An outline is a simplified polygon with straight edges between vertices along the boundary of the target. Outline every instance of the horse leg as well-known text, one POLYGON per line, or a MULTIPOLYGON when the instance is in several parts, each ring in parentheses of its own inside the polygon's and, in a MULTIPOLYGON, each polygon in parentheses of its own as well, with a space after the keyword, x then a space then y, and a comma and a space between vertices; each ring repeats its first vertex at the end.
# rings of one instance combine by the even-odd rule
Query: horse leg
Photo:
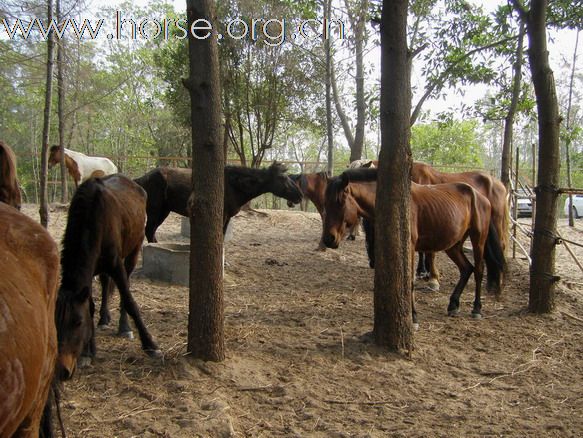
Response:
POLYGON ((92 326, 90 339, 84 346, 80 357, 79 358, 77 363, 79 368, 83 368, 89 366, 96 354, 95 329, 94 320, 95 306, 92 295, 91 295, 89 299, 90 313, 91 322, 92 326))
POLYGON ((416 272, 416 278, 419 279, 423 279, 427 277, 428 273, 426 269, 426 253, 422 252, 418 252, 418 262, 416 272))
POLYGON ((110 313, 108 307, 108 301, 113 291, 113 284, 110 278, 107 274, 100 274, 99 277, 101 285, 102 293, 102 297, 100 311, 100 318, 98 322, 98 328, 104 328, 109 325, 111 320, 110 313))
POLYGON ((414 282, 415 277, 414 274, 414 263, 415 255, 414 246, 412 243, 410 251, 411 255, 410 260, 410 264, 411 286, 410 290, 411 296, 412 320, 413 324, 413 328, 416 332, 419 328, 418 319, 415 304, 415 294, 414 289, 415 291, 414 282))
POLYGON ((484 260, 485 236, 470 236, 472 243, 474 258, 474 268, 475 290, 475 297, 473 305, 472 318, 479 319, 482 317, 481 312, 481 289, 484 267, 484 260))
MULTIPOLYGON (((122 305, 125 310, 133 320, 139 334, 142 345, 142 349, 151 357, 161 357, 162 354, 157 345, 148 331, 142 319, 137 305, 129 289, 129 284, 128 275, 122 262, 118 259, 113 266, 112 273, 112 277, 116 283, 120 292, 120 296, 122 305)), ((137 259, 139 252, 139 246, 128 258, 125 263, 133 267, 137 259)))
POLYGON ((457 266, 460 273, 460 277, 452 293, 448 307, 448 316, 455 316, 459 313, 460 297, 474 269, 472 265, 463 252, 463 241, 462 240, 446 251, 447 254, 450 258, 457 266))
POLYGON ((435 252, 429 252, 425 254, 425 268, 428 273, 428 288, 432 291, 439 291, 440 287, 440 283, 439 282, 440 276, 439 272, 436 267, 435 260, 435 252))
POLYGON ((168 216, 170 212, 167 208, 157 212, 153 211, 147 213, 147 217, 145 229, 145 234, 146 238, 149 243, 156 243, 157 241, 155 234, 157 229, 164 221, 168 216))

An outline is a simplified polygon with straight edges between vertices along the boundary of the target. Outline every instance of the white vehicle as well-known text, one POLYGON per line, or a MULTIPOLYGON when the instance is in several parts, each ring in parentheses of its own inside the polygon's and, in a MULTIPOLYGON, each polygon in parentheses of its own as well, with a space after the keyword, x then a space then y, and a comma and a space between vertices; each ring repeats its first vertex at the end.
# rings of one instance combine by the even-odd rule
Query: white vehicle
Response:
POLYGON ((532 200, 530 196, 527 192, 521 190, 516 194, 517 214, 518 217, 532 217, 532 200))
MULTIPOLYGON (((574 218, 579 218, 583 217, 583 195, 579 194, 577 195, 573 195, 572 198, 573 206, 572 204, 574 218)), ((567 217, 569 213, 569 197, 567 197, 565 201, 564 212, 567 217)))

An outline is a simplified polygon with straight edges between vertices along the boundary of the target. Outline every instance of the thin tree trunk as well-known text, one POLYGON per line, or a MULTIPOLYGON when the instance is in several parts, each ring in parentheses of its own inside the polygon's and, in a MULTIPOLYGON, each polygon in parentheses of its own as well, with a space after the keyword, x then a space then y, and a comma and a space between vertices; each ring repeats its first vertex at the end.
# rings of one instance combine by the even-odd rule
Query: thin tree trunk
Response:
POLYGON ((537 179, 535 223, 532 250, 532 261, 530 277, 529 310, 536 313, 548 313, 554 309, 555 286, 558 279, 555 275, 555 250, 557 242, 556 226, 559 182, 560 158, 559 139, 560 121, 554 76, 549 65, 547 43, 546 20, 547 0, 532 0, 530 11, 526 11, 518 0, 512 0, 513 4, 526 22, 529 41, 528 57, 537 101, 539 140, 538 175, 537 179))
MULTIPOLYGON (((52 31, 48 34, 47 45, 47 59, 46 78, 45 101, 42 140, 40 178, 40 207, 39 212, 41 225, 47 228, 49 219, 47 182, 48 168, 48 148, 50 129, 50 119, 52 96, 52 90, 53 68, 54 36, 52 31)), ((53 18, 53 0, 48 0, 47 5, 47 19, 49 24, 53 18)))
POLYGON ((350 161, 360 160, 362 156, 364 144, 364 132, 366 117, 366 108, 364 82, 364 58, 365 30, 366 17, 368 9, 368 1, 363 1, 358 7, 358 15, 356 19, 355 50, 355 60, 356 76, 355 80, 356 86, 356 109, 357 117, 354 138, 354 142, 351 148, 351 152, 350 161))
MULTIPOLYGON (((334 158, 333 131, 332 120, 332 111, 331 107, 332 103, 331 91, 332 79, 332 63, 331 42, 329 37, 324 39, 324 46, 326 62, 326 117, 327 139, 328 148, 327 159, 328 160, 327 167, 328 176, 333 176, 334 158)), ((324 15, 328 18, 331 12, 331 0, 325 0, 325 10, 324 15)))
POLYGON ((516 57, 513 70, 513 83, 511 100, 507 115, 505 119, 504 133, 502 150, 501 167, 501 180, 509 194, 511 186, 510 181, 511 158, 514 121, 520 95, 522 76, 523 48, 524 42, 524 32, 525 25, 522 19, 520 25, 519 36, 517 44, 516 57))
POLYGON ((409 63, 410 54, 407 47, 407 20, 408 0, 384 0, 381 21, 381 132, 382 137, 376 198, 375 227, 376 244, 375 249, 374 316, 374 339, 377 344, 397 351, 403 349, 411 352, 413 340, 411 309, 411 273, 409 208, 410 196, 410 176, 412 161, 410 146, 410 125, 411 97, 409 63))
MULTIPOLYGON (((191 105, 193 190, 189 200, 191 233, 189 315, 187 348, 192 357, 205 360, 220 361, 225 358, 224 333, 223 269, 222 263, 223 241, 224 166, 225 162, 222 136, 220 78, 216 35, 203 39, 197 39, 189 32, 189 53, 190 77, 187 83, 191 98, 191 105)), ((214 2, 210 0, 187 0, 187 16, 189 29, 196 20, 203 19, 213 24, 213 29, 217 29, 214 2)))
MULTIPOLYGON (((64 111, 65 99, 64 61, 65 55, 64 43, 63 39, 59 39, 57 46, 57 79, 58 101, 58 119, 59 145, 62 150, 65 146, 65 115, 64 111)), ((67 185, 67 172, 65 164, 65 156, 64 152, 61 156, 60 164, 61 186, 61 203, 67 203, 68 198, 67 185)), ((61 0, 56 0, 56 10, 57 22, 60 23, 62 18, 61 13, 61 0)))
MULTIPOLYGON (((569 188, 572 188, 571 161, 570 157, 571 131, 571 119, 572 99, 574 84, 579 38, 580 31, 577 29, 575 46, 573 56, 572 66, 570 80, 568 104, 566 119, 566 125, 567 137, 565 143, 566 164, 567 170, 567 184, 569 188)), ((569 226, 574 227, 574 218, 572 194, 568 194, 568 200, 569 204, 568 217, 569 226)))

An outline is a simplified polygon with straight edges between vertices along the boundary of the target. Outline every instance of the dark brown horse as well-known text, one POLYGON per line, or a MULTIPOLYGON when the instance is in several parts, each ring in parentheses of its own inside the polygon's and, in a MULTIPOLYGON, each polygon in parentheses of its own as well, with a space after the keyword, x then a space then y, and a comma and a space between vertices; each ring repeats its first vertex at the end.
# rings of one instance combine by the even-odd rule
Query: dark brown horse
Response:
MULTIPOLYGON (((38 437, 44 408, 51 388, 57 355, 57 335, 55 327, 55 304, 57 297, 59 262, 57 245, 45 229, 37 223, 8 205, 0 204, 0 302, 0 437, 38 437)), ((44 417, 43 426, 50 420, 44 417)))
MULTIPOLYGON (((91 290, 92 278, 101 273, 100 278, 107 283, 111 277, 119 289, 122 307, 133 319, 140 336, 143 350, 152 357, 160 357, 161 353, 142 320, 138 308, 129 289, 129 277, 137 262, 144 237, 144 225, 146 218, 146 195, 143 189, 127 177, 120 175, 113 175, 100 179, 90 179, 79 186, 71 202, 61 255, 62 277, 57 303, 56 318, 59 346, 58 368, 60 379, 68 379, 73 375, 79 356, 91 359, 95 354, 94 323, 93 319, 94 307, 91 290)), ((120 312, 120 332, 129 330, 126 321, 121 321, 126 313, 120 312)), ((104 302, 101 309, 108 305, 104 302)), ((104 290, 109 289, 106 283, 104 290)))
MULTIPOLYGON (((472 316, 479 318, 481 314, 481 288, 484 259, 488 267, 488 274, 491 278, 490 284, 500 285, 500 277, 504 264, 504 258, 495 227, 490 222, 491 210, 490 201, 466 183, 454 183, 426 186, 412 183, 411 190, 410 219, 411 241, 411 269, 413 269, 414 250, 431 252, 444 251, 458 267, 460 276, 450 298, 448 314, 453 316, 459 312, 459 302, 460 296, 470 276, 474 273, 476 287, 472 316), (463 252, 463 245, 468 236, 472 244, 474 259, 473 267, 463 252)), ((329 184, 326 194, 326 214, 323 239, 327 247, 336 248, 347 227, 356 222, 359 216, 374 220, 377 169, 358 169, 345 172, 329 184)))
MULTIPOLYGON (((236 215, 247 202, 262 194, 269 192, 298 204, 302 198, 302 194, 286 173, 286 167, 278 163, 274 163, 267 168, 257 169, 234 166, 226 166, 224 175, 225 181, 223 231, 225 231, 231 218, 236 215)), ((148 195, 147 206, 146 239, 150 242, 156 242, 155 232, 172 211, 183 216, 188 216, 188 202, 192 189, 192 169, 158 167, 134 181, 144 188, 148 195)))
POLYGON ((21 195, 19 185, 17 180, 16 161, 15 155, 11 148, 4 142, 0 141, 0 202, 2 202, 12 206, 20 210, 21 206, 21 195))

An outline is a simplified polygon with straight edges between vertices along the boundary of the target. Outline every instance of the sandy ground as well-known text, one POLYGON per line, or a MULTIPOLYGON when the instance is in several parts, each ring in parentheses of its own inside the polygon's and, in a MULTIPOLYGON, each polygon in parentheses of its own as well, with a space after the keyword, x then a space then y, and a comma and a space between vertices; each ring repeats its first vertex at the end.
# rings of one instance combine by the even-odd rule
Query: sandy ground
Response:
MULTIPOLYGON (((391 354, 363 341, 361 336, 372 329, 373 271, 368 268, 362 235, 354 242, 344 242, 338 250, 315 251, 321 227, 317 214, 268 210, 265 215, 236 216, 234 237, 226 248, 225 306, 227 359, 221 363, 204 363, 186 357, 188 289, 146 279, 139 269, 132 279, 132 289, 147 325, 165 353, 163 362, 150 359, 141 352, 139 342, 117 338, 115 326, 97 332, 98 355, 92 367, 81 369, 64 387, 62 411, 69 437, 213 437, 246 436, 384 437, 583 436, 583 275, 562 246, 557 249, 557 269, 562 278, 558 286, 555 313, 543 316, 528 314, 528 267, 524 259, 510 260, 508 280, 502 302, 486 296, 483 302, 484 319, 477 321, 470 318, 474 282, 470 282, 462 298, 462 314, 456 318, 446 317, 447 298, 457 279, 457 270, 443 254, 437 259, 443 274, 441 292, 418 292, 416 301, 421 323, 415 338, 415 350, 411 359, 391 354)), ((159 230, 159 241, 182 241, 179 217, 172 215, 159 230)), ((58 208, 51 213, 50 233, 60 240, 66 221, 66 211, 58 208)), ((583 219, 574 230, 561 225, 563 237, 583 242, 583 219)), ((37 219, 36 206, 25 206, 24 211, 37 219)), ((583 249, 574 247, 579 260, 583 260, 583 249)), ((117 296, 112 306, 116 320, 117 296)))

